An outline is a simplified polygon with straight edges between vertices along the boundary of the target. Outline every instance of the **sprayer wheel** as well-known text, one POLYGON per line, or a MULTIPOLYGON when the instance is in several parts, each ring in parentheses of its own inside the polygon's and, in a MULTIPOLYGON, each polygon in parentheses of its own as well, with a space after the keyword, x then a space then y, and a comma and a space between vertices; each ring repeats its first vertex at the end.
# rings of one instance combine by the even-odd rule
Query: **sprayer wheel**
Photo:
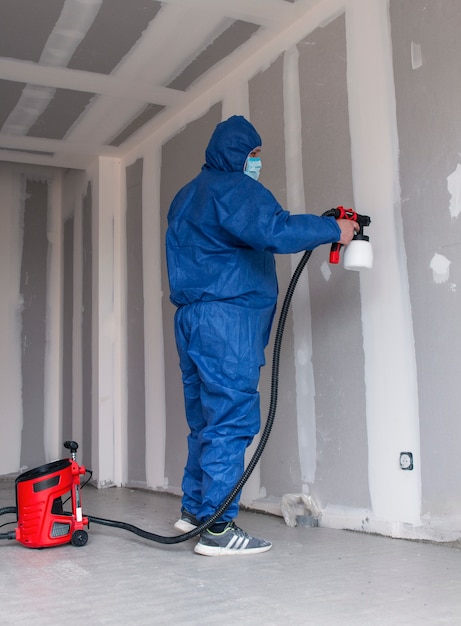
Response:
POLYGON ((88 534, 86 531, 82 530, 76 530, 72 535, 71 542, 73 546, 80 547, 86 545, 86 544, 88 540, 88 534))

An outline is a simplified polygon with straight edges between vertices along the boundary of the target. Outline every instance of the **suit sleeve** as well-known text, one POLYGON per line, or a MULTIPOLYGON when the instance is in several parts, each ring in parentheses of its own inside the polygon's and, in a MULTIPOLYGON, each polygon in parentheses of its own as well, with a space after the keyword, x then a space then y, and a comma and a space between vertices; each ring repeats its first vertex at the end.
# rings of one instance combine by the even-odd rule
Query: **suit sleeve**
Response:
POLYGON ((315 248, 320 245, 340 241, 341 231, 334 217, 325 217, 307 214, 292 215, 281 206, 269 190, 259 183, 242 174, 248 181, 244 180, 230 193, 221 198, 218 207, 218 218, 222 227, 239 240, 242 244, 259 251, 267 250, 273 253, 294 253, 315 248))

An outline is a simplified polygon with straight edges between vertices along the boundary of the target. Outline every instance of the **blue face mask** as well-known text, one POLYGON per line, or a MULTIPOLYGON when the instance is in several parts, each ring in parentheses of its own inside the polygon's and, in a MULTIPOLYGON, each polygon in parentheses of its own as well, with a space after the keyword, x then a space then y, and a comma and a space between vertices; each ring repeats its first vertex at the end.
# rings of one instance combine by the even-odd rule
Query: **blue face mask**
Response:
POLYGON ((248 157, 244 169, 244 173, 249 176, 255 180, 258 180, 260 172, 262 166, 261 157, 248 157))

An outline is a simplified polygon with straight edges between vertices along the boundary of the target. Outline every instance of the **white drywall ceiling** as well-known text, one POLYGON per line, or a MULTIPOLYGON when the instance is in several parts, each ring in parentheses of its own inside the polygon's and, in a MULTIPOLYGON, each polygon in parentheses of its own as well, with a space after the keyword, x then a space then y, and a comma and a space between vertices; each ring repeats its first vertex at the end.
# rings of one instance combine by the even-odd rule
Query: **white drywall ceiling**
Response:
POLYGON ((294 23, 321 0, 148 0, 3 0, 0 4, 0 160, 86 169, 98 155, 120 156, 143 135, 143 125, 182 107, 200 92, 200 81, 211 72, 224 73, 255 50, 255 42, 264 43, 294 23))

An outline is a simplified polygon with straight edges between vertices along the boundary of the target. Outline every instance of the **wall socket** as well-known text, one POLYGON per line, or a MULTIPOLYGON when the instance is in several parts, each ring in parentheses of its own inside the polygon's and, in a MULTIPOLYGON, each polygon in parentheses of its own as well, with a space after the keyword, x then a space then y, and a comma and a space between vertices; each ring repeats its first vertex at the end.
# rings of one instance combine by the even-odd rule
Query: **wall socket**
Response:
POLYGON ((413 470, 413 456, 412 452, 401 452, 400 455, 400 468, 403 470, 413 470))

